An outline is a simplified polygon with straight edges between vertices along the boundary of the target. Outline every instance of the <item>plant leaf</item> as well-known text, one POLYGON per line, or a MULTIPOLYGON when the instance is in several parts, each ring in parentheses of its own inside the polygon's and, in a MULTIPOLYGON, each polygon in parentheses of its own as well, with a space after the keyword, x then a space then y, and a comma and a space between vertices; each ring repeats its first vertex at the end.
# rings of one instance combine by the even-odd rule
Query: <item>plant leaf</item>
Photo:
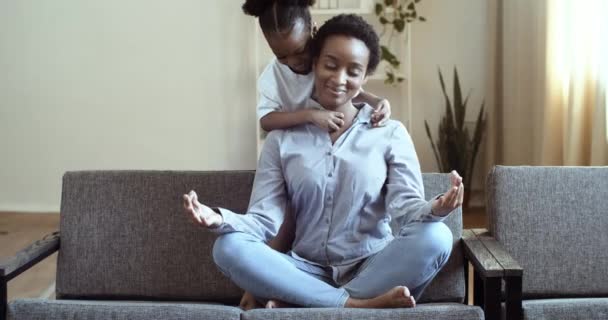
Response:
POLYGON ((375 13, 376 15, 380 15, 382 12, 384 8, 384 6, 380 3, 376 3, 375 6, 375 13))
POLYGON ((390 52, 390 51, 387 46, 382 45, 381 48, 381 60, 386 60, 389 64, 395 68, 398 68, 400 63, 396 56, 390 52))
POLYGON ((446 121, 449 121, 450 124, 453 128, 453 119, 452 106, 446 91, 444 82, 442 74, 440 70, 438 69, 441 86, 443 94, 445 99, 446 107, 446 121))
POLYGON ((439 155, 437 149, 433 140, 431 132, 428 124, 426 120, 424 122, 427 135, 431 143, 432 148, 438 168, 439 171, 442 172, 444 171, 442 167, 442 164, 439 159, 439 155))
POLYGON ((393 21, 393 25, 396 31, 401 32, 404 30, 405 25, 405 21, 402 19, 396 19, 394 20, 393 21))
POLYGON ((462 96, 457 69, 454 66, 454 78, 453 95, 454 93, 453 100, 454 110, 455 114, 456 126, 458 130, 462 131, 463 129, 466 110, 466 106, 462 102, 462 96))

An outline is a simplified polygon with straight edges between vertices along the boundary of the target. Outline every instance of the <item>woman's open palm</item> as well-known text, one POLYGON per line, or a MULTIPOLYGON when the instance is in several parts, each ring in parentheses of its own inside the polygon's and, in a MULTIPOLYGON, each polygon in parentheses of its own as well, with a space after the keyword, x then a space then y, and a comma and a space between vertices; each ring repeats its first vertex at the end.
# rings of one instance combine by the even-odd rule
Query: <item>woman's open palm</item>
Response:
POLYGON ((198 197, 195 191, 190 191, 189 193, 183 195, 183 203, 184 209, 194 220, 198 224, 207 228, 213 228, 218 226, 223 223, 223 219, 221 215, 217 213, 207 206, 203 204, 198 201, 198 197))
POLYGON ((462 205, 463 200, 464 196, 464 186, 462 183, 462 178, 455 170, 450 173, 451 188, 447 192, 433 202, 432 207, 432 211, 434 215, 440 216, 444 216, 448 214, 455 209, 462 205))

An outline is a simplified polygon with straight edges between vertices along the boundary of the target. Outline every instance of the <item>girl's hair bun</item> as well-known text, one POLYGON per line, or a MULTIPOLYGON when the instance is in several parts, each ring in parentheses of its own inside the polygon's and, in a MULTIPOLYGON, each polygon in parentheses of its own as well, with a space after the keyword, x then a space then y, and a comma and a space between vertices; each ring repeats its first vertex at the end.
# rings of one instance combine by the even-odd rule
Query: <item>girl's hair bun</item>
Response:
POLYGON ((316 1, 314 0, 277 0, 278 3, 282 3, 286 5, 303 6, 305 7, 312 6, 314 5, 316 1))
POLYGON ((286 6, 295 6, 306 7, 313 6, 316 1, 314 0, 246 0, 242 7, 245 14, 250 15, 255 17, 259 17, 267 10, 274 5, 275 2, 281 5, 286 6))
POLYGON ((263 14, 266 10, 274 4, 275 0, 246 0, 242 7, 244 13, 251 16, 258 17, 263 14))

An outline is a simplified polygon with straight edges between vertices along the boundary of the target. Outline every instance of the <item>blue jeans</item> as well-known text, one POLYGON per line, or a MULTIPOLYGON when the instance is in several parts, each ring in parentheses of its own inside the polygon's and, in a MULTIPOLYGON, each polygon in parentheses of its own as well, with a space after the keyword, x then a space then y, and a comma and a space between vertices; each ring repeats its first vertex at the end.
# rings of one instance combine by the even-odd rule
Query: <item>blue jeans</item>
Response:
POLYGON ((414 298, 418 299, 428 284, 447 261, 450 255, 453 243, 452 234, 448 227, 442 222, 416 222, 403 226, 398 236, 379 252, 367 258, 359 268, 354 278, 342 287, 338 287, 334 284, 330 274, 324 274, 322 267, 305 263, 285 254, 274 250, 261 240, 247 233, 235 232, 222 235, 216 240, 213 250, 214 261, 221 271, 238 286, 261 299, 275 299, 306 307, 344 307, 348 298, 368 299, 381 295, 396 286, 407 286, 414 298))

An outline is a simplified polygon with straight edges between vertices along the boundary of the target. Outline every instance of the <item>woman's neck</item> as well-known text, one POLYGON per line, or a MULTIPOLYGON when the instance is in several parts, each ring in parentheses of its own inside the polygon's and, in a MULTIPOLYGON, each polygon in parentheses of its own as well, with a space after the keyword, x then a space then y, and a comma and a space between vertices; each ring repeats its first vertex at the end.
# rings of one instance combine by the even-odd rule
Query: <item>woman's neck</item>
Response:
POLYGON ((343 105, 339 106, 334 110, 332 111, 344 113, 345 118, 345 122, 347 119, 351 121, 348 122, 352 122, 358 111, 358 109, 353 105, 352 101, 349 101, 343 105))
POLYGON ((330 133, 330 137, 332 141, 332 143, 336 141, 342 134, 350 128, 359 110, 353 105, 351 101, 330 111, 340 112, 344 114, 344 125, 334 132, 330 133))

